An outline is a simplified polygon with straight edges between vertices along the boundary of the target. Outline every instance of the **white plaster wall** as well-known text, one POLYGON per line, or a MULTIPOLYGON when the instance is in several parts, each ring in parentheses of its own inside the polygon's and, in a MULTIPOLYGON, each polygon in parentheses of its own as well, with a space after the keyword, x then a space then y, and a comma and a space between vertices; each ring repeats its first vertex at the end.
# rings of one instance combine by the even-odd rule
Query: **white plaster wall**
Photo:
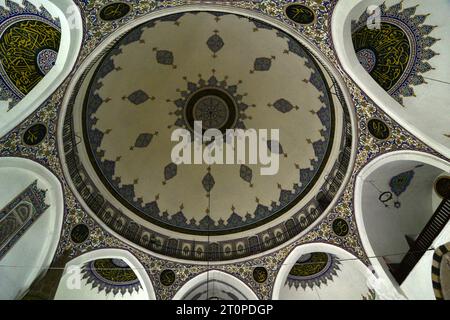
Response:
MULTIPOLYGON (((31 92, 27 95, 16 105, 12 109, 8 111, 9 102, 5 101, 0 101, 0 138, 11 130, 38 108, 58 87, 70 73, 76 61, 81 46, 83 35, 83 27, 81 15, 77 6, 70 0, 30 0, 28 1, 37 7, 44 6, 53 17, 58 17, 60 21, 62 34, 58 57, 55 65, 45 77, 35 86, 31 92)), ((5 0, 0 0, 0 5, 5 6, 5 0)), ((14 2, 21 4, 21 0, 11 0, 14 2)))
POLYGON ((135 256, 125 250, 112 248, 110 249, 102 249, 89 252, 75 258, 67 263, 62 277, 55 295, 55 300, 155 300, 156 298, 152 283, 144 267, 135 256), (128 292, 123 295, 119 292, 115 297, 113 293, 106 294, 105 291, 98 292, 97 288, 92 288, 91 284, 87 284, 87 280, 81 280, 79 288, 72 285, 77 282, 73 277, 78 275, 73 272, 73 267, 77 267, 81 268, 86 262, 106 258, 111 258, 120 259, 127 263, 134 271, 140 282, 142 287, 137 294, 135 290, 131 295, 128 292))
MULTIPOLYGON (((371 5, 381 5, 385 0, 356 0, 352 1, 339 1, 333 14, 332 21, 332 30, 333 42, 340 61, 344 69, 369 96, 380 107, 404 127, 419 137, 426 143, 444 155, 450 156, 450 139, 443 134, 450 134, 450 96, 449 91, 450 75, 449 71, 450 65, 450 52, 447 47, 450 40, 450 25, 448 21, 448 13, 450 9, 450 2, 446 0, 435 0, 425 3, 420 0, 407 0, 403 1, 405 7, 413 6, 419 4, 416 14, 423 14, 430 13, 430 16, 426 19, 425 24, 438 26, 429 36, 442 39, 430 48, 441 54, 429 60, 430 65, 437 69, 422 74, 427 78, 431 78, 436 80, 425 79, 429 83, 413 87, 417 97, 404 98, 404 108, 383 90, 371 77, 358 62, 351 39, 351 20, 357 20, 364 11, 371 5)), ((398 0, 387 0, 386 3, 388 7, 399 2, 398 0)))
POLYGON ((358 266, 353 265, 360 262, 356 260, 345 260, 337 258, 338 260, 342 260, 339 266, 340 270, 337 270, 337 275, 333 277, 332 281, 328 280, 326 284, 321 284, 319 289, 316 285, 312 288, 307 287, 304 289, 300 286, 297 290, 293 285, 290 289, 286 283, 283 287, 280 293, 280 299, 285 300, 362 300, 362 295, 367 296, 369 289, 368 289, 366 276, 358 270, 358 266))
POLYGON ((450 241, 450 223, 448 223, 444 229, 434 241, 432 246, 424 255, 403 283, 402 282, 401 288, 408 297, 409 299, 420 300, 435 300, 434 290, 433 290, 431 273, 434 250, 450 241))
POLYGON ((0 261, 0 299, 13 299, 20 298, 39 275, 48 268, 53 258, 61 231, 64 206, 62 190, 58 180, 46 169, 38 164, 26 159, 16 158, 0 158, 0 202, 0 208, 4 207, 34 181, 38 178, 38 187, 47 190, 46 201, 50 206, 22 236, 0 261))
MULTIPOLYGON (((383 169, 396 162, 415 163, 422 163, 437 169, 437 175, 441 175, 443 172, 450 173, 450 163, 429 154, 413 151, 396 151, 380 156, 372 161, 358 174, 355 185, 354 204, 356 221, 363 246, 370 260, 377 277, 384 285, 386 290, 393 293, 393 298, 402 295, 409 299, 418 299, 420 296, 432 299, 430 291, 431 287, 431 257, 429 253, 425 254, 407 278, 400 287, 388 269, 387 265, 374 248, 374 244, 369 236, 372 226, 366 219, 366 215, 369 215, 374 210, 373 206, 363 206, 363 202, 368 199, 363 190, 368 180, 376 172, 381 173, 383 169)), ((450 236, 450 228, 448 224, 446 227, 436 239, 432 247, 443 242, 450 236)), ((391 236, 382 228, 379 232, 381 236, 391 236)), ((436 199, 430 203, 431 209, 435 210, 437 202, 436 199)), ((419 167, 417 170, 424 169, 419 167)))
POLYGON ((440 169, 429 165, 415 169, 415 174, 408 188, 399 198, 401 205, 400 209, 393 208, 393 202, 389 202, 390 207, 386 208, 378 199, 380 193, 370 182, 382 191, 390 191, 389 182, 392 177, 400 173, 410 170, 421 163, 413 161, 400 161, 398 162, 388 163, 372 173, 372 175, 366 178, 362 191, 363 195, 362 206, 364 213, 365 224, 371 227, 366 229, 367 235, 371 241, 374 251, 377 256, 385 256, 390 262, 399 263, 409 249, 405 235, 417 235, 419 234, 434 212, 432 202, 433 185, 435 180, 442 172, 440 169))

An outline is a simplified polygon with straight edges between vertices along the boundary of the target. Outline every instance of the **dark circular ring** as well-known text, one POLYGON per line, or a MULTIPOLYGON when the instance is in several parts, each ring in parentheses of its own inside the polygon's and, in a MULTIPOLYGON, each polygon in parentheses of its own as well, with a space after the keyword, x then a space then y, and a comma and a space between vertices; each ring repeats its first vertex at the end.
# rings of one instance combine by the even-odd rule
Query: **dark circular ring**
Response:
POLYGON ((384 203, 388 201, 392 200, 393 196, 391 192, 390 191, 386 191, 386 192, 381 193, 378 199, 379 199, 380 202, 384 203), (384 197, 387 196, 387 198, 384 197))

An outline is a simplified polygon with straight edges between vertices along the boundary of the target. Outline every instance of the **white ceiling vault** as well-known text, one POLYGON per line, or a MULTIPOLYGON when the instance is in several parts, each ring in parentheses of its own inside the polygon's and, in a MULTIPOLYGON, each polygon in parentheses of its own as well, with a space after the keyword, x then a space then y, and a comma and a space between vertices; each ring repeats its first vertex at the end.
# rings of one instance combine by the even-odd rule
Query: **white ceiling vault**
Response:
POLYGON ((83 254, 69 261, 66 266, 54 299, 63 300, 155 300, 155 294, 152 284, 139 260, 127 251, 118 249, 109 248, 105 249, 97 250, 83 254), (81 273, 81 278, 78 282, 72 280, 74 269, 81 273))
MULTIPOLYGON (((73 68, 79 52, 83 35, 82 19, 79 9, 74 4, 72 0, 51 1, 35 0, 28 0, 24 2, 17 0, 0 0, 0 7, 1 13, 0 22, 1 26, 0 30, 2 34, 10 27, 22 21, 30 21, 30 15, 34 17, 31 21, 42 21, 47 25, 56 27, 60 32, 57 57, 51 55, 51 67, 45 73, 39 72, 34 73, 41 81, 34 81, 34 86, 29 84, 27 79, 22 79, 22 85, 30 89, 27 94, 11 95, 8 86, 1 86, 2 90, 0 94, 0 116, 2 120, 0 124, 0 136, 4 135, 22 122, 36 110, 61 83, 73 68)), ((20 52, 27 52, 27 58, 33 57, 35 53, 46 52, 39 44, 34 48, 18 47, 14 49, 20 52)), ((35 65, 25 65, 21 61, 22 65, 18 70, 29 76, 35 65)), ((5 72, 1 72, 2 82, 5 76, 5 72)), ((17 56, 17 53, 11 52, 11 56, 17 56)), ((48 50, 48 42, 43 48, 48 50)), ((39 32, 33 35, 39 37, 39 32)), ((41 41, 46 37, 41 35, 41 41)), ((27 36, 25 32, 22 36, 27 36)))
MULTIPOLYGON (((449 102, 450 97, 448 93, 450 84, 448 43, 450 39, 450 28, 447 22, 448 18, 449 2, 445 0, 433 1, 433 5, 423 5, 422 1, 414 0, 399 1, 395 0, 383 1, 372 1, 361 0, 354 2, 338 1, 333 18, 332 31, 337 53, 344 69, 373 100, 397 121, 435 149, 445 154, 450 154, 450 136, 449 129, 450 117, 449 102), (360 28, 365 22, 374 23, 377 12, 373 14, 367 12, 369 6, 378 6, 381 26, 381 31, 393 25, 402 26, 398 31, 403 34, 399 39, 406 36, 405 60, 401 57, 400 50, 395 53, 387 54, 389 47, 381 47, 373 50, 378 51, 381 75, 390 68, 391 75, 385 79, 398 77, 393 74, 401 75, 398 79, 396 87, 392 87, 387 91, 370 75, 376 74, 378 70, 372 70, 369 75, 358 61, 358 51, 361 59, 362 49, 376 46, 371 43, 369 33, 360 28), (367 37, 362 41, 355 38, 358 30, 366 32, 367 37), (403 67, 397 69, 395 61, 403 61, 403 67), (382 61, 383 57, 391 56, 391 60, 382 61), (356 53, 354 46, 356 40, 357 44, 356 53)), ((402 48, 401 42, 397 42, 397 48, 402 48)))
MULTIPOLYGON (((404 233, 417 233, 444 201, 434 190, 437 179, 450 176, 450 142, 448 128, 448 32, 443 13, 449 2, 439 0, 425 7, 414 0, 380 2, 382 31, 365 30, 367 1, 307 0, 216 1, 194 4, 189 1, 86 0, 48 1, 32 0, 24 1, 0 1, 0 32, 0 67, 2 84, 18 78, 9 64, 15 44, 10 42, 11 25, 23 44, 30 35, 29 23, 54 23, 61 33, 59 49, 45 48, 43 43, 25 48, 30 70, 41 70, 35 86, 24 85, 37 77, 35 72, 15 83, 29 90, 10 107, 11 94, 2 89, 0 111, 0 192, 0 243, 0 272, 7 281, 0 284, 0 298, 23 298, 34 279, 44 280, 51 260, 70 254, 54 298, 111 300, 130 299, 248 300, 285 299, 433 299, 447 296, 447 270, 438 270, 442 291, 433 291, 432 269, 450 241, 447 224, 401 286, 397 283, 386 264, 399 262, 409 249, 404 233), (172 158, 174 130, 185 129, 192 134, 196 120, 225 137, 227 129, 267 129, 270 133, 257 144, 260 152, 279 158, 279 170, 273 175, 261 175, 262 163, 205 164, 181 164, 172 158), (393 53, 384 47, 386 29, 393 30, 405 64, 389 64, 393 53), (26 246, 32 249, 40 243, 32 263, 18 253, 26 246), (37 271, 27 277, 10 267, 19 264, 37 271), (81 281, 74 288, 73 271, 78 269, 81 281), (386 188, 393 198, 385 201, 380 195, 386 188), (270 135, 272 129, 279 129, 279 139, 270 135), (31 11, 44 15, 39 18, 29 16, 31 11), (381 39, 378 47, 370 39, 381 39)), ((203 142, 202 149, 227 150, 227 141, 203 142)), ((43 26, 35 37, 48 39, 48 26, 43 26)))

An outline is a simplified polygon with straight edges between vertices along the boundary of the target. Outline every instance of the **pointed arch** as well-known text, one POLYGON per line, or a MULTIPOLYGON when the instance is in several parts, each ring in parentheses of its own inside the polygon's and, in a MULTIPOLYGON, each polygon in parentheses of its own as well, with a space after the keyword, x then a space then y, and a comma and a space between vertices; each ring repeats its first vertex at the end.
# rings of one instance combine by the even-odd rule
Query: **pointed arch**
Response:
MULTIPOLYGON (((353 274, 355 284, 349 284, 349 280, 339 284, 339 290, 331 290, 321 296, 319 290, 326 290, 331 286, 324 282, 316 291, 316 298, 321 299, 355 299, 362 298, 362 295, 370 291, 366 284, 367 279, 372 276, 372 271, 357 258, 342 248, 330 244, 320 243, 310 243, 298 246, 290 253, 281 266, 275 281, 272 293, 272 300, 286 299, 286 295, 281 294, 286 287, 286 283, 291 270, 296 263, 302 256, 313 253, 325 253, 334 257, 339 261, 339 272, 345 271, 349 274, 353 274)), ((313 294, 309 294, 299 291, 298 296, 299 299, 313 299, 313 294)), ((289 296, 294 298, 291 292, 289 296)), ((312 287, 309 291, 313 292, 312 287)))
MULTIPOLYGON (((26 0, 37 8, 43 7, 51 16, 59 20, 61 27, 61 38, 57 58, 55 64, 42 80, 24 97, 11 109, 8 101, 0 101, 0 138, 15 127, 38 108, 61 84, 71 71, 75 64, 80 50, 83 37, 83 24, 81 14, 77 5, 71 0, 26 0)), ((11 0, 18 4, 19 0, 11 0)))
POLYGON ((258 300, 257 296, 250 287, 236 277, 222 271, 216 270, 209 270, 198 275, 183 285, 173 298, 173 300, 182 300, 191 299, 195 296, 201 296, 202 290, 210 290, 210 284, 213 283, 218 287, 233 292, 233 295, 242 300, 258 300))
MULTIPOLYGON (((59 284, 55 299, 87 299, 82 294, 77 293, 73 294, 74 289, 68 288, 67 283, 68 277, 70 277, 70 273, 71 267, 77 267, 82 268, 82 266, 92 261, 104 259, 116 259, 121 260, 127 264, 133 271, 138 279, 144 291, 145 298, 149 300, 156 300, 156 297, 152 282, 144 267, 138 259, 130 252, 124 249, 112 248, 100 249, 91 251, 83 254, 73 259, 66 264, 64 274, 59 284)), ((102 298, 106 299, 106 296, 102 298)))
MULTIPOLYGON (((34 184, 38 194, 34 192, 36 205, 45 204, 40 215, 26 223, 15 235, 14 241, 9 241, 8 250, 1 250, 5 253, 0 258, 0 279, 0 299, 13 299, 20 298, 28 289, 33 282, 37 278, 50 266, 57 248, 61 232, 64 212, 64 200, 62 187, 58 178, 46 168, 34 161, 22 158, 6 157, 0 159, 0 187, 2 191, 0 195, 0 210, 5 208, 13 201, 27 200, 22 192, 34 184)), ((4 213, 8 214, 6 209, 4 213)))

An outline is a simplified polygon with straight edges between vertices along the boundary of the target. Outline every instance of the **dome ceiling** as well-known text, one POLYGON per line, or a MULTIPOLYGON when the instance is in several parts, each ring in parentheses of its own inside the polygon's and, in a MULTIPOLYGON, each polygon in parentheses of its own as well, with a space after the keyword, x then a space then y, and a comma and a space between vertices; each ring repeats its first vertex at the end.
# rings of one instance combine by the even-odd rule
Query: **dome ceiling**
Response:
POLYGON ((98 168, 117 194, 146 218, 189 232, 231 231, 237 228, 250 225, 279 212, 302 193, 317 174, 326 156, 332 134, 334 112, 330 103, 326 86, 311 58, 297 45, 298 54, 288 51, 291 39, 278 36, 276 29, 265 29, 255 32, 256 24, 245 18, 232 15, 219 16, 204 12, 173 16, 138 27, 122 39, 100 65, 90 87, 84 118, 89 151, 98 168), (193 121, 203 121, 203 128, 230 129, 236 128, 271 129, 282 128, 279 151, 282 155, 279 173, 273 176, 260 176, 260 165, 207 165, 175 165, 171 159, 171 135, 176 127, 192 129, 193 121), (276 43, 270 47, 264 46, 268 41, 276 43), (244 55, 239 52, 243 49, 248 52, 244 55), (241 37, 235 37, 238 29, 241 37))
MULTIPOLYGON (((84 147, 78 146, 77 150, 84 170, 83 177, 89 176, 98 200, 92 205, 105 222, 111 219, 111 212, 122 212, 128 218, 154 232, 143 233, 137 242, 156 247, 164 242, 159 234, 171 239, 176 253, 201 258, 208 249, 195 247, 187 238, 200 242, 207 237, 228 242, 220 244, 220 251, 232 258, 237 250, 250 255, 249 247, 256 246, 262 241, 275 238, 276 233, 261 234, 252 245, 243 232, 250 229, 265 230, 291 218, 305 206, 303 217, 294 217, 291 227, 277 228, 283 237, 303 219, 314 220, 326 207, 316 196, 324 182, 323 176, 332 170, 340 150, 346 142, 342 137, 343 117, 340 101, 331 95, 332 79, 310 53, 296 40, 287 34, 265 23, 238 15, 212 12, 191 12, 167 16, 141 25, 126 33, 87 73, 75 102, 73 117, 76 136, 83 136, 84 147), (175 129, 194 130, 194 121, 202 121, 203 129, 218 129, 227 136, 226 129, 264 129, 269 131, 258 147, 267 155, 275 154, 279 160, 279 169, 275 175, 260 175, 266 165, 251 163, 247 155, 245 163, 223 164, 175 164, 171 153, 177 143, 170 140, 175 129), (279 129, 279 140, 271 140, 271 129, 279 129), (111 210, 97 211, 105 201, 111 210), (183 238, 181 247, 173 238, 183 238)), ((202 144, 202 150, 216 146, 223 151, 230 142, 225 140, 202 144)), ((193 139, 189 149, 194 150, 193 139)))

